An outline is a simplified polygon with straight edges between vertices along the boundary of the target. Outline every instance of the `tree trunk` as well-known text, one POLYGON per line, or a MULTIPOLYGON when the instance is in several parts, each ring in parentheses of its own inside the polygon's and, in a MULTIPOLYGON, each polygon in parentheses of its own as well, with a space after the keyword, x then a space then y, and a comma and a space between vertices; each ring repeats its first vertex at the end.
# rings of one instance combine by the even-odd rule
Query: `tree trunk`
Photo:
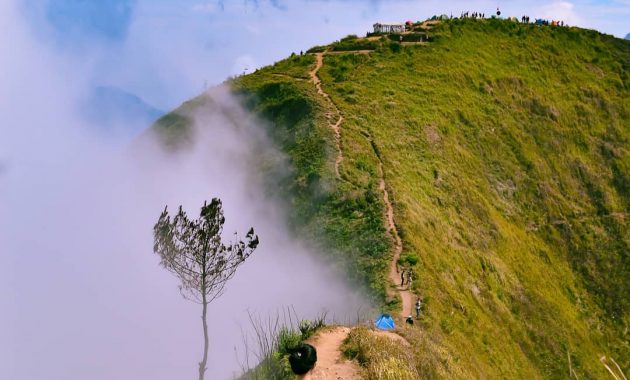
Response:
POLYGON ((209 344, 207 322, 207 304, 205 291, 202 296, 203 309, 202 314, 202 318, 204 337, 204 349, 202 361, 199 364, 199 380, 204 380, 204 375, 206 370, 208 351, 209 344))

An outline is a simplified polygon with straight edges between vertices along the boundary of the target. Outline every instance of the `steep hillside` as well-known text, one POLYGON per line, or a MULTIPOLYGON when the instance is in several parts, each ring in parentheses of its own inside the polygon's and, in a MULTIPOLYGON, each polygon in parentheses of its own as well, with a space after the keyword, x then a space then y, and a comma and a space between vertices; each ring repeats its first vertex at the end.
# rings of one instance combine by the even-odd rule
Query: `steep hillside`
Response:
MULTIPOLYGON (((629 324, 630 320, 630 227, 628 219, 630 204, 630 42, 586 30, 525 25, 501 20, 452 20, 437 24, 428 32, 429 42, 393 43, 391 38, 345 39, 328 47, 317 47, 318 55, 295 56, 229 82, 246 106, 268 121, 268 133, 288 156, 293 170, 289 176, 269 179, 269 187, 292 205, 291 224, 300 235, 327 248, 357 282, 365 285, 386 309, 399 309, 399 300, 391 297, 388 268, 399 236, 402 244, 402 265, 411 265, 414 272, 413 293, 424 298, 424 311, 415 333, 407 335, 420 373, 428 378, 566 378, 572 375, 584 379, 610 377, 599 359, 603 356, 615 359, 626 373, 630 368, 629 324), (383 185, 393 205, 394 230, 388 228, 383 185), (315 66, 318 57, 323 58, 321 68, 315 66)), ((186 108, 206 107, 209 101, 204 95, 157 122, 173 138, 186 123, 186 108)))

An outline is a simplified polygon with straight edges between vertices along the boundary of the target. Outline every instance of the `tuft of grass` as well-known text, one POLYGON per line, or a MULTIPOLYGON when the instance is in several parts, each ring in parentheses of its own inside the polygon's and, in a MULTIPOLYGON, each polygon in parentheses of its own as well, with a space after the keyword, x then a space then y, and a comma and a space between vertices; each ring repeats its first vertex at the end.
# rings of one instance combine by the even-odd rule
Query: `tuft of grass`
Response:
POLYGON ((358 361, 363 370, 365 379, 370 380, 414 380, 423 378, 417 368, 414 353, 409 347, 387 337, 375 335, 371 330, 365 327, 357 327, 350 332, 346 340, 342 346, 342 352, 347 358, 358 361))
POLYGON ((244 363, 241 364, 242 370, 239 380, 291 380, 295 378, 288 360, 289 355, 302 342, 306 340, 325 326, 326 314, 321 314, 313 320, 298 320, 294 310, 288 310, 281 317, 278 313, 274 318, 270 317, 265 320, 249 314, 250 322, 254 332, 253 341, 244 336, 245 354, 244 363), (254 359, 256 363, 249 363, 250 359, 254 359))

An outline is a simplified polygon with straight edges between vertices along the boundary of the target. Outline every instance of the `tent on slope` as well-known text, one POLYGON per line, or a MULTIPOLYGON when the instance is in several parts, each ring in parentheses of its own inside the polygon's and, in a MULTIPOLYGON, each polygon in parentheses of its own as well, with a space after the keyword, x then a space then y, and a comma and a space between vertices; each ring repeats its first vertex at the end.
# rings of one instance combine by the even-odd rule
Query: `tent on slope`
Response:
POLYGON ((375 327, 382 330, 393 330, 395 327, 394 321, 392 317, 388 314, 381 314, 375 321, 375 327))

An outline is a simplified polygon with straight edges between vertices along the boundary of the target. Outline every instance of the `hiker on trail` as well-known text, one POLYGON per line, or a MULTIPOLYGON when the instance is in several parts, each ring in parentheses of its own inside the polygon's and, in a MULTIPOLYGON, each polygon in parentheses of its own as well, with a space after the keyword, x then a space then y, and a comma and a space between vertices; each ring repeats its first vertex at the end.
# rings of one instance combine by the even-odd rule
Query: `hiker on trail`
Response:
POLYGON ((411 289, 412 281, 413 274, 411 269, 410 268, 407 272, 407 284, 409 289, 411 289))
POLYGON ((412 315, 409 315, 406 319, 406 323, 411 324, 409 325, 413 325, 414 323, 414 319, 413 321, 412 315))
POLYGON ((403 268, 402 272, 401 273, 401 286, 400 284, 401 288, 404 284, 404 281, 405 277, 406 269, 403 268))
POLYGON ((421 307, 421 302, 420 298, 417 298, 417 300, 415 304, 416 315, 416 319, 419 319, 421 307))

